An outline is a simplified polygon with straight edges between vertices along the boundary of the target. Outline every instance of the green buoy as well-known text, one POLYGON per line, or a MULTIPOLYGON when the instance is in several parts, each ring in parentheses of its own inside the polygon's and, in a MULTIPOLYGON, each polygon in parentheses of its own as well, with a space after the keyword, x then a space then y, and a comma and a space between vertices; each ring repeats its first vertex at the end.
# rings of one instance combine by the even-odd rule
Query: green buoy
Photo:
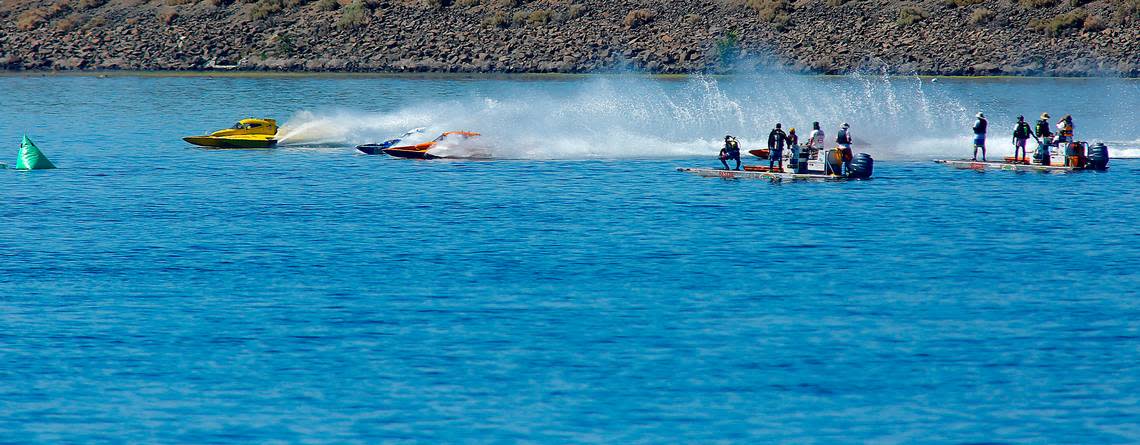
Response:
POLYGON ((57 168, 38 148, 25 134, 21 143, 19 155, 15 167, 16 169, 25 170, 50 169, 57 168))

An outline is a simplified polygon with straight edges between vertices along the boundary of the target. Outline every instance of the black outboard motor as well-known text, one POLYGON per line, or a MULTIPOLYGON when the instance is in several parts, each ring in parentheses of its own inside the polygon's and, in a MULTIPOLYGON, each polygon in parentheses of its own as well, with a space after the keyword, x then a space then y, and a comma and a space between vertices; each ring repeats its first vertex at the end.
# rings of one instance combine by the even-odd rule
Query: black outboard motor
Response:
POLYGON ((1101 143, 1097 143, 1089 148, 1087 156, 1088 162, 1087 168, 1093 170, 1102 171, 1107 169, 1109 161, 1108 147, 1101 143))
POLYGON ((874 163, 873 159, 869 154, 863 153, 859 153, 853 157, 851 164, 851 171, 849 177, 857 179, 867 179, 871 177, 873 173, 874 163))

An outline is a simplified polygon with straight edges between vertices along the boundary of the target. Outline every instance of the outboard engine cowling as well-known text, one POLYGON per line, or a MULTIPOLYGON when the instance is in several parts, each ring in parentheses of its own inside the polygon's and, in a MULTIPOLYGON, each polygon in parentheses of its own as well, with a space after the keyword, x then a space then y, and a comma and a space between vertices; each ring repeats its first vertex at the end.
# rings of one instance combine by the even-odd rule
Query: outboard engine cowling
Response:
POLYGON ((851 164, 851 171, 849 177, 859 179, 866 179, 871 177, 873 173, 874 162, 872 157, 868 154, 864 153, 859 153, 853 157, 851 164))
POLYGON ((1098 143, 1089 148, 1087 156, 1088 160, 1088 168, 1094 170, 1102 171, 1107 169, 1109 161, 1108 147, 1102 143, 1098 143))

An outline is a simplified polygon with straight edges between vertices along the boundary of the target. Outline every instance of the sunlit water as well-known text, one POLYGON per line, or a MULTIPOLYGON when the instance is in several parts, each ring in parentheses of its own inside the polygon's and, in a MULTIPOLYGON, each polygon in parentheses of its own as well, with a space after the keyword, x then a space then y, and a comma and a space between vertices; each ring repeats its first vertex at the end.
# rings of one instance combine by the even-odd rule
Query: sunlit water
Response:
POLYGON ((1107 173, 1046 174, 958 171, 928 162, 930 158, 967 156, 971 115, 981 108, 1001 132, 1015 114, 1074 114, 1081 138, 1109 141, 1114 150, 1136 148, 1138 83, 1118 80, 939 80, 767 76, 673 80, 611 76, 568 78, 181 78, 0 77, 0 129, 13 163, 20 134, 28 132, 60 170, 0 173, 0 442, 148 442, 171 443, 455 441, 628 442, 1134 443, 1140 441, 1140 249, 1140 161, 1114 159, 1107 173), (677 173, 675 166, 714 165, 717 139, 730 132, 755 146, 777 119, 790 126, 851 122, 862 150, 877 156, 875 180, 846 183, 727 181, 677 173), (357 154, 350 144, 386 139, 414 127, 481 131, 502 160, 423 162, 357 154), (270 151, 208 151, 188 147, 178 137, 214 130, 247 116, 277 117, 285 124, 283 148, 270 151))

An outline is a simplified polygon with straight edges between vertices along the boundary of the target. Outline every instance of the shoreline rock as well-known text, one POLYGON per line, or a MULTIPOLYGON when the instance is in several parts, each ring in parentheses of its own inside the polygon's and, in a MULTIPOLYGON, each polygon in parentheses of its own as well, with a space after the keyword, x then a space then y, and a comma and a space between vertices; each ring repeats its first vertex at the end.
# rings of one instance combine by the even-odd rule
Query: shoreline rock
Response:
POLYGON ((1140 76, 1140 9, 1125 9, 1139 0, 930 0, 923 2, 892 2, 880 0, 726 0, 645 2, 640 0, 392 0, 238 0, 166 0, 137 2, 130 0, 33 0, 0 8, 0 69, 13 71, 134 70, 173 71, 210 70, 336 72, 580 73, 632 70, 663 74, 718 73, 764 66, 800 73, 841 74, 856 72, 945 76, 1140 76))

